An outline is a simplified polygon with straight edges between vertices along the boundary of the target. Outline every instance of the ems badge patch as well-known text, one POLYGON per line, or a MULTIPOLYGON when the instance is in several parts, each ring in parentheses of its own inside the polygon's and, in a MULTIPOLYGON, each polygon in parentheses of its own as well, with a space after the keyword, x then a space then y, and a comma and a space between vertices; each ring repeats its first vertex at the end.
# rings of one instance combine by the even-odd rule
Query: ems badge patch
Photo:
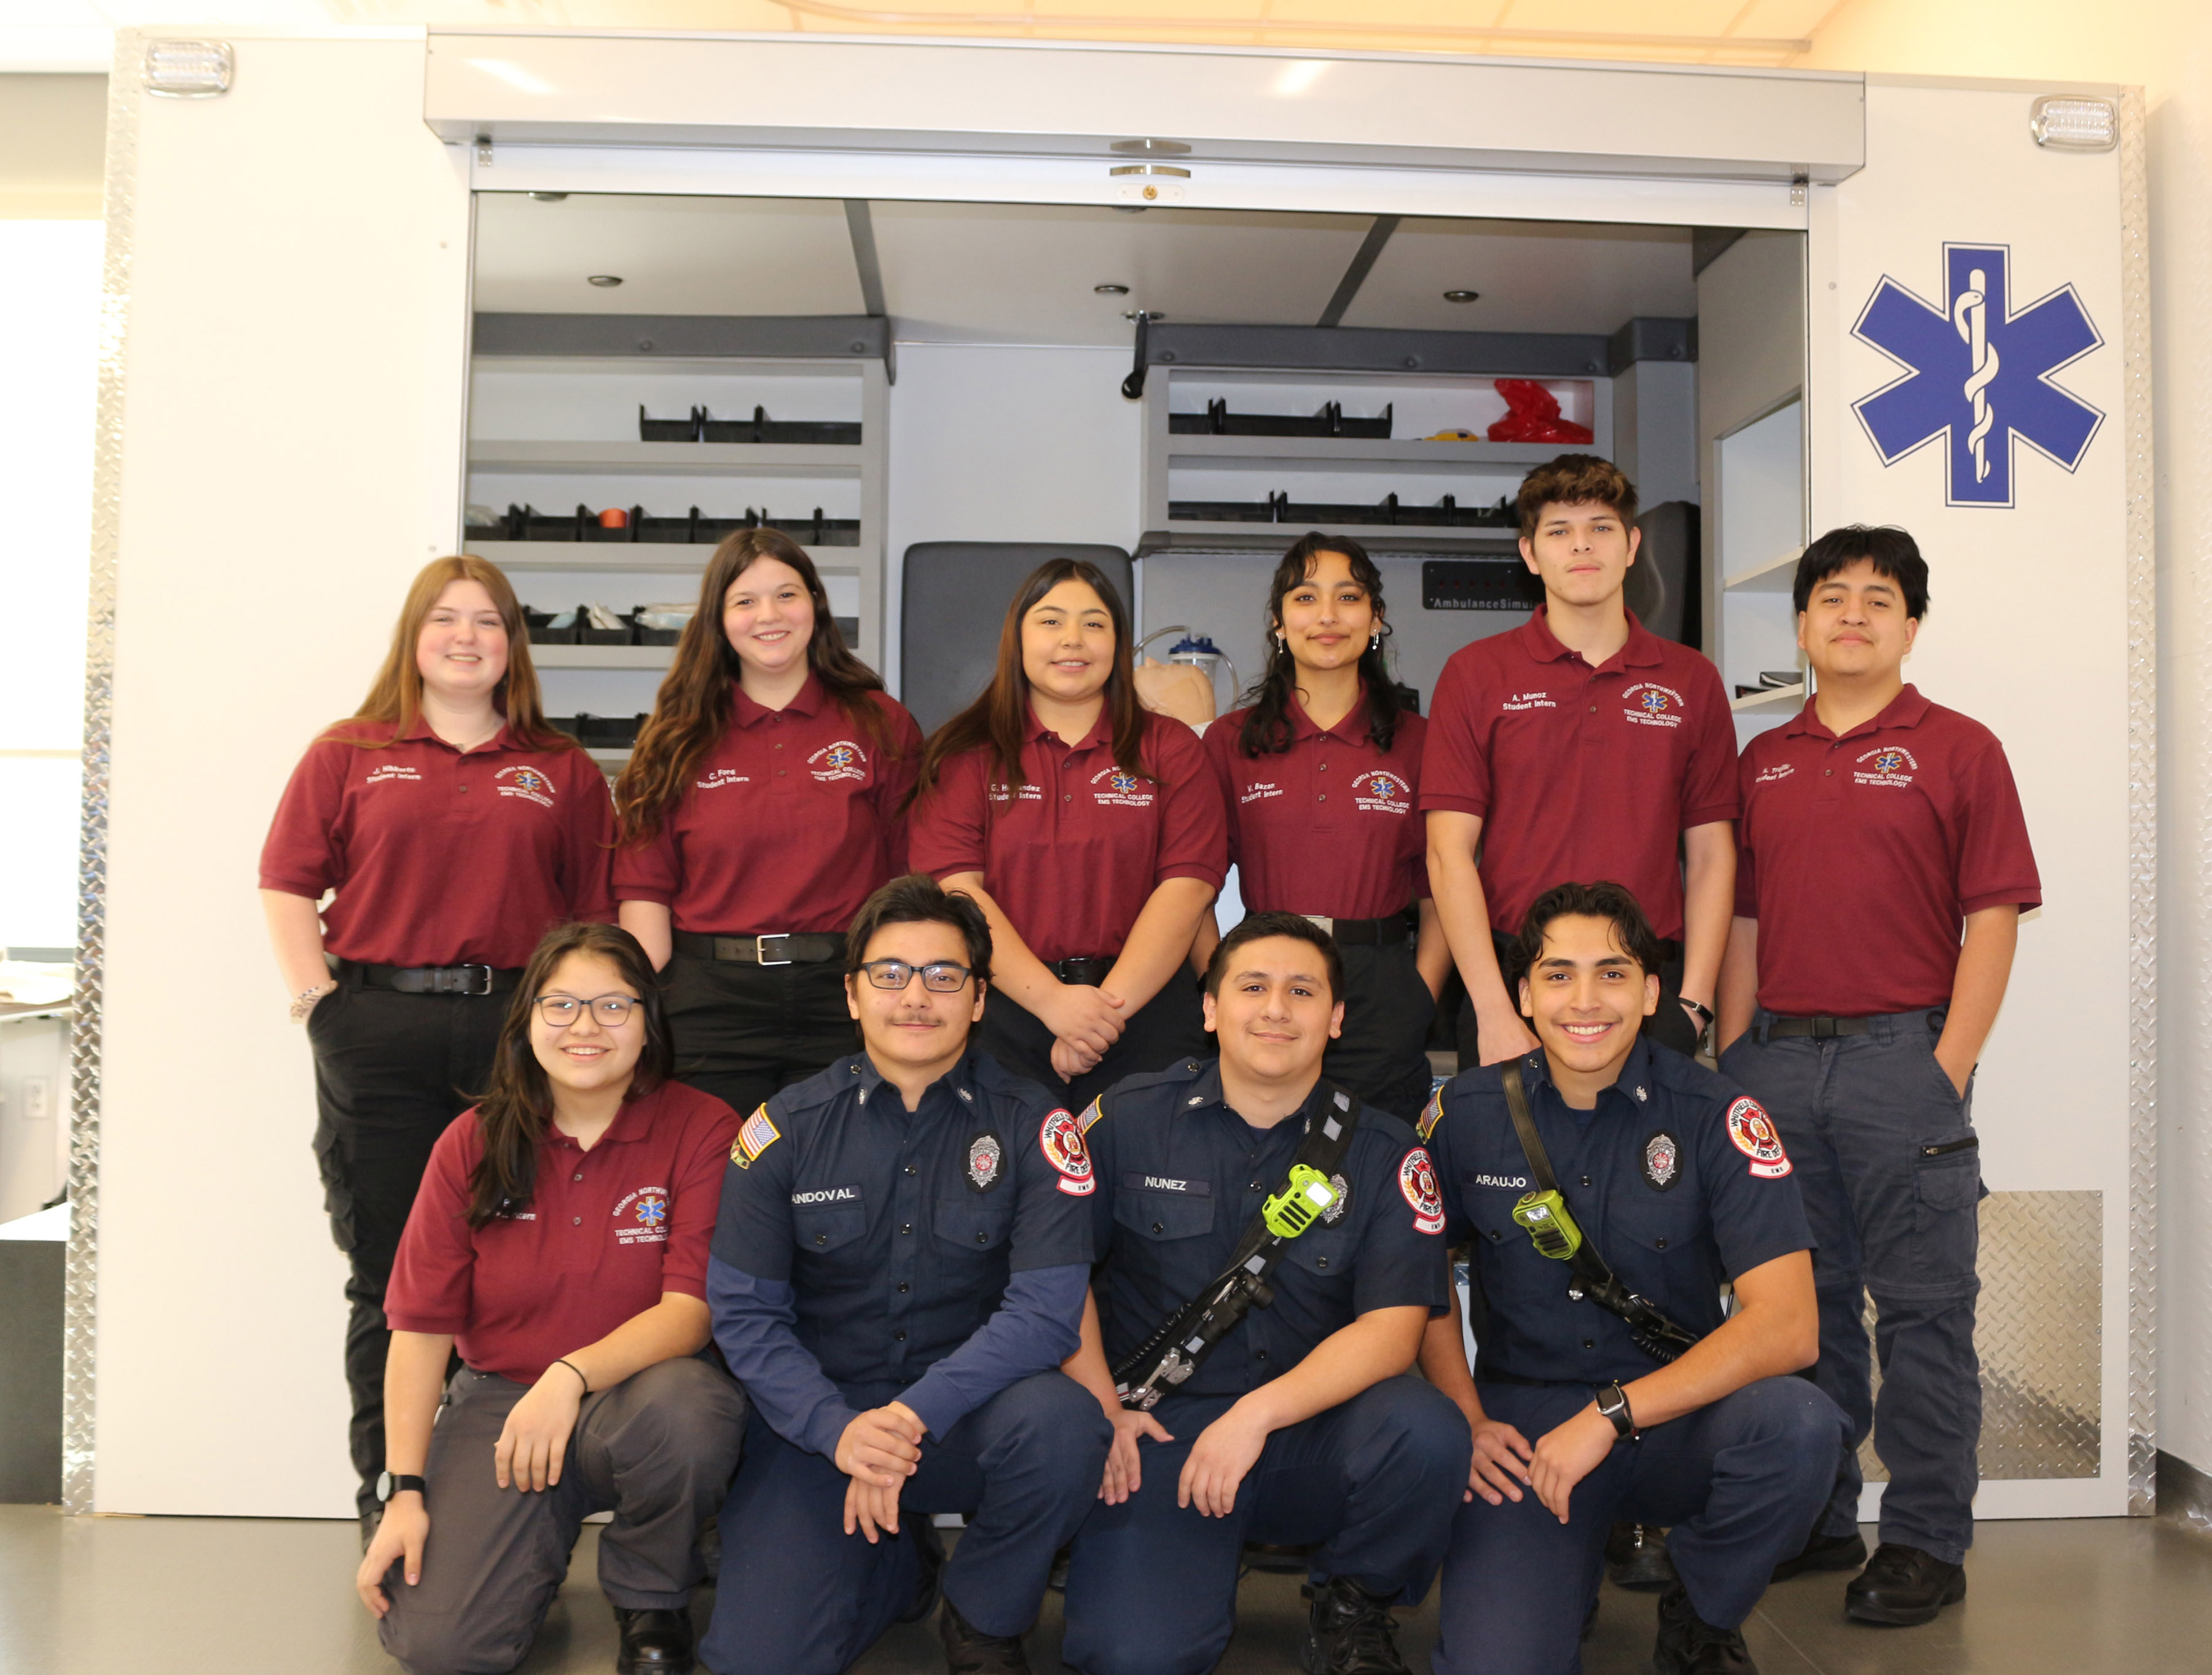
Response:
POLYGON ((1061 1178, 1055 1184, 1059 1191, 1072 1196, 1090 1196, 1096 1187, 1092 1165, 1081 1128, 1075 1117, 1065 1108, 1055 1108, 1045 1117, 1040 1131, 1040 1148, 1046 1160, 1061 1178))
POLYGON ((998 1185, 1002 1177, 1003 1147, 996 1132, 986 1132, 971 1139, 967 1150, 967 1172, 971 1186, 979 1192, 988 1192, 998 1185))
POLYGON ((769 1119, 763 1103, 740 1128, 731 1150, 731 1161, 738 1168, 745 1169, 780 1138, 780 1132, 769 1119))
POLYGON ((1443 1085, 1439 1084, 1433 1091, 1416 1126, 1418 1137, 1424 1144, 1430 1140, 1443 1115, 1443 1085))
POLYGON ((1326 1224, 1333 1225, 1341 1221, 1348 1206, 1349 1186, 1344 1175, 1340 1173, 1330 1176, 1330 1186, 1335 1196, 1330 1206, 1322 1213, 1321 1220, 1326 1224))
POLYGON ((1728 1109, 1727 1122, 1730 1140, 1750 1161, 1750 1174, 1759 1178, 1778 1179, 1789 1175, 1793 1168, 1770 1117, 1755 1100, 1745 1095, 1735 1100, 1728 1109))
POLYGON ((1442 1232, 1445 1223, 1444 1209, 1434 1167, 1425 1148, 1418 1146, 1405 1155, 1398 1174, 1401 1193, 1414 1212, 1414 1225, 1419 1232, 1433 1235, 1442 1232))
POLYGON ((1680 1147, 1676 1138, 1662 1130, 1651 1134, 1644 1143, 1642 1156, 1642 1171, 1648 1186, 1656 1191, 1666 1192, 1680 1179, 1680 1147))

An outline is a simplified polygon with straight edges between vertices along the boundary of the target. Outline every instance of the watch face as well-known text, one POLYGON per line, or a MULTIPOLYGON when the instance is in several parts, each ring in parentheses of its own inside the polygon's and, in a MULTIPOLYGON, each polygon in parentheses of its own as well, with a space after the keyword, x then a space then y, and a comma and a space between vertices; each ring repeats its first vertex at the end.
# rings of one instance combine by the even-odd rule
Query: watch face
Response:
POLYGON ((388 1472, 380 1472, 376 1484, 376 1496, 380 1502, 388 1502, 393 1492, 392 1474, 388 1472))

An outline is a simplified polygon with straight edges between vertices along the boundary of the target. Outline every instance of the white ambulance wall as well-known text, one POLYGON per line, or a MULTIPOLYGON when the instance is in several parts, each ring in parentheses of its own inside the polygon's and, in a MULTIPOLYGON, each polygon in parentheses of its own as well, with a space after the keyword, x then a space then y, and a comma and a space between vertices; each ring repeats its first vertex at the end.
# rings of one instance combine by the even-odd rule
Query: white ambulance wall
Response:
POLYGON ((356 706, 378 665, 408 580, 457 534, 469 205, 456 162, 422 125, 422 39, 387 30, 364 39, 264 39, 235 34, 236 84, 225 97, 194 102, 145 98, 126 33, 115 96, 138 102, 136 155, 110 154, 132 201, 112 231, 131 240, 107 895, 107 977, 100 1170, 96 1506, 106 1512, 345 1516, 352 1510, 341 1363, 344 1265, 330 1241, 310 1142, 316 1116, 307 1041, 291 1024, 261 925, 254 861, 285 777, 317 728, 356 706))
MULTIPOLYGON (((1808 254, 1812 360, 1808 413, 1814 533, 1847 521, 1902 524, 1916 535, 1931 566, 1931 608, 1905 675, 1929 697, 1981 720, 2005 745, 2021 792, 2049 905, 2023 924, 2009 994, 1983 1059, 1974 1108, 1986 1182, 1993 1192, 2102 1192, 2102 1465, 2097 1479, 1985 1484, 1978 1504, 1985 1515, 2121 1513, 2128 1502, 2129 709, 2118 155, 2042 152, 2027 136, 2028 92, 1869 83, 1867 168, 1837 187, 1814 191, 1808 254), (1945 242, 2008 246, 2013 310, 2071 282, 2104 343, 2052 379, 2107 416, 2072 475, 2023 446, 2015 452, 2012 507, 1946 505, 1946 461, 1935 444, 1885 467, 1850 406, 1900 376, 1899 365, 1850 337, 1855 321, 1886 274, 1924 299, 1942 297, 1945 242)), ((1886 908, 1863 903, 1870 932, 1886 908)))

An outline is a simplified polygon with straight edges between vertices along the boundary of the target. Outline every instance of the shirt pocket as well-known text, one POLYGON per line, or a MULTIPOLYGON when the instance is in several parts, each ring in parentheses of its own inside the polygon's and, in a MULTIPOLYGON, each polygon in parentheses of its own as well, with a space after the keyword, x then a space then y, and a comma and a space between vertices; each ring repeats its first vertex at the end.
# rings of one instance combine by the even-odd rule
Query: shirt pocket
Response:
POLYGON ((1701 1220, 1697 1199, 1635 1189, 1641 1196, 1629 1196, 1616 1203, 1608 1219, 1607 1238, 1599 1252, 1623 1284, 1679 1320, 1693 1308, 1694 1270, 1702 1269, 1693 1256, 1701 1220))
POLYGON ((842 1275, 868 1267, 865 1236, 869 1224, 865 1202, 847 1201, 835 1204, 793 1206, 793 1236, 798 1254, 819 1273, 842 1275))
POLYGON ((1350 1241, 1344 1229, 1316 1226, 1290 1242, 1284 1265, 1297 1269, 1322 1283, 1325 1289, 1334 1287, 1349 1290, 1353 1269, 1350 1241))
POLYGON ((942 1198, 936 1202, 932 1227, 936 1236, 957 1250, 968 1253, 1002 1252, 1009 1241, 1015 1209, 1011 1199, 1002 1204, 942 1198))
POLYGON ((1213 1229, 1214 1208, 1212 1196, 1125 1190, 1117 1194, 1115 1205, 1115 1221, 1148 1242, 1160 1244, 1209 1235, 1213 1229))

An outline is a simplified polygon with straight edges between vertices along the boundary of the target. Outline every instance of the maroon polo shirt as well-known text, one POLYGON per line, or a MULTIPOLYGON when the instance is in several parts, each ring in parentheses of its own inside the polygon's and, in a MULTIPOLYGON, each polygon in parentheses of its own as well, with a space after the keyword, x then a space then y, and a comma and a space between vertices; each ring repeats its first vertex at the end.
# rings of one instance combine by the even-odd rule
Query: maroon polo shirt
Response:
POLYGON ((1022 755, 1022 783, 1010 797, 986 792, 994 766, 984 747, 953 757, 912 812, 912 866, 940 881, 962 872, 981 871, 988 890, 1035 955, 1043 961, 1117 955, 1154 888, 1172 878, 1197 878, 1218 891, 1225 874, 1226 830, 1219 787, 1195 732, 1178 720, 1147 714, 1140 763, 1149 778, 1125 774, 1112 758, 1110 710, 1103 707, 1097 724, 1080 743, 1070 748, 1029 713, 1022 755))
POLYGON ((346 739, 382 736, 382 724, 343 723, 309 747, 283 795, 261 856, 259 886, 313 899, 336 891, 322 914, 326 950, 349 961, 402 967, 479 963, 507 969, 524 966, 548 927, 572 919, 608 922, 615 916, 609 881, 613 810, 605 775, 580 748, 524 746, 507 731, 464 756, 420 720, 392 745, 364 749, 346 739))
POLYGON ((909 713, 884 693, 868 694, 884 720, 886 742, 879 742, 811 677, 783 710, 767 709, 735 689, 730 724, 653 840, 623 849, 614 865, 617 899, 652 901, 672 907, 676 928, 704 934, 843 933, 872 891, 906 869, 904 825, 900 809, 913 783, 922 739, 909 713))
POLYGON ((475 1108, 455 1119, 437 1141, 404 1232, 383 1306, 392 1329, 452 1336, 468 1366, 527 1384, 537 1380, 554 1361, 605 1337, 673 1291, 705 1299, 707 1263, 725 1169, 739 1120, 723 1101, 674 1082, 624 1107, 590 1151, 551 1127, 539 1144, 535 1189, 526 1210, 472 1229, 467 1222, 471 1176, 483 1150, 475 1108))
POLYGON ((2039 906, 2040 883, 2015 786, 2002 746, 1986 726, 1928 701, 1910 684, 1877 716, 1838 737, 1820 722, 1811 701, 1791 721, 1756 737, 1743 751, 1735 914, 1758 919, 1759 1003, 1783 1016, 1869 1016, 1945 1005, 1951 995, 1966 914, 1996 905, 2039 906))
POLYGON ((1468 644, 1448 660, 1431 707, 1419 808, 1471 814, 1483 820, 1480 868, 1494 931, 1515 935, 1536 898, 1556 883, 1611 879, 1632 889, 1662 939, 1683 937, 1683 887, 1677 844, 1680 831, 1736 816, 1734 723, 1720 676, 1701 652, 1650 634, 1631 612, 1626 645, 1597 668, 1554 638, 1540 606, 1522 627, 1468 644))
POLYGON ((1229 859, 1239 868, 1240 895, 1249 911, 1283 911, 1352 919, 1380 919, 1428 895, 1424 824, 1418 808, 1425 720, 1411 712, 1400 715, 1389 751, 1379 750, 1369 738, 1369 711, 1364 692, 1351 711, 1330 728, 1320 728, 1294 697, 1287 716, 1291 743, 1286 751, 1248 756, 1240 743, 1247 710, 1233 711, 1212 722, 1203 737, 1206 754, 1221 781, 1228 816, 1229 859))

